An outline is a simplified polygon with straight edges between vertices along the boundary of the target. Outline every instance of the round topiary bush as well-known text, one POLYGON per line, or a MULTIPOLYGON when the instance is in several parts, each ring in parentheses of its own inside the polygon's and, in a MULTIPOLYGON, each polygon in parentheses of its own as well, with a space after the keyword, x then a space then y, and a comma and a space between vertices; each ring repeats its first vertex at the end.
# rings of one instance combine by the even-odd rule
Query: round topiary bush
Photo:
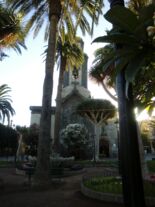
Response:
POLYGON ((84 125, 79 124, 75 123, 77 124, 69 124, 66 128, 61 131, 60 135, 61 139, 61 143, 64 150, 66 156, 74 156, 76 160, 77 159, 86 159, 88 155, 88 152, 90 152, 92 147, 91 142, 88 135, 88 132, 84 125))

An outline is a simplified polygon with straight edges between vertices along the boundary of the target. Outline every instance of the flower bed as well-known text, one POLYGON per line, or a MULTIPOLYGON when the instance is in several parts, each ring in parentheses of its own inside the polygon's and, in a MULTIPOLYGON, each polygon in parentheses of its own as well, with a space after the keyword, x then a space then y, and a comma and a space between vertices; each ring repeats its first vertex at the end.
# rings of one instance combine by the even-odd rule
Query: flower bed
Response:
MULTIPOLYGON (((107 202, 122 203, 123 203, 122 188, 122 182, 120 177, 116 176, 104 176, 102 175, 92 176, 89 175, 84 177, 83 178, 81 185, 81 190, 84 195, 98 200, 103 200, 107 202)), ((144 188, 146 199, 146 201, 147 205, 151 206, 155 205, 155 184, 151 182, 149 182, 145 180, 144 183, 144 188)))

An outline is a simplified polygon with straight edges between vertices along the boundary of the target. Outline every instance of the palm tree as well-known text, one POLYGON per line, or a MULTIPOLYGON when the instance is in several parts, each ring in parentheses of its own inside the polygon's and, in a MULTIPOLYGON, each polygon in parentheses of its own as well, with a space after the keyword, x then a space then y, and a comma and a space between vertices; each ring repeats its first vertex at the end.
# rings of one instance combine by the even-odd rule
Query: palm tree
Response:
POLYGON ((112 56, 113 58, 114 48, 112 45, 113 44, 109 44, 105 46, 100 48, 96 49, 94 53, 95 58, 92 65, 90 70, 89 72, 89 76, 91 79, 99 84, 101 84, 106 93, 108 94, 110 98, 111 98, 115 101, 117 101, 118 100, 116 96, 115 96, 110 92, 108 88, 114 88, 114 78, 113 80, 114 75, 112 75, 112 72, 114 72, 114 62, 111 62, 111 65, 108 66, 108 70, 105 66, 105 61, 106 63, 107 59, 111 59, 112 56), (105 72, 105 68, 107 69, 105 72))
POLYGON ((68 35, 66 33, 64 42, 63 44, 62 39, 59 35, 57 42, 56 56, 60 61, 59 78, 57 91, 56 104, 55 120, 54 135, 54 151, 57 153, 59 153, 59 136, 61 119, 62 101, 62 93, 63 79, 65 70, 72 70, 75 68, 79 68, 82 64, 84 60, 84 58, 82 50, 80 46, 81 40, 80 38, 76 37, 74 41, 74 43, 70 43, 68 35))
POLYGON ((99 136, 100 128, 103 123, 106 123, 107 120, 114 117, 116 113, 116 109, 114 105, 109 101, 108 100, 96 99, 88 99, 86 100, 85 100, 78 105, 76 110, 79 115, 86 118, 87 119, 94 125, 95 125, 95 133, 96 137, 94 141, 95 143, 95 152, 94 159, 95 161, 99 159, 99 136))
POLYGON ((5 120, 7 117, 8 125, 10 124, 10 116, 13 116, 15 114, 15 110, 13 108, 11 104, 12 100, 11 101, 10 95, 7 94, 12 90, 10 89, 12 88, 8 87, 8 85, 4 84, 0 86, 0 119, 3 124, 5 120))
MULTIPOLYGON (((97 49, 94 54, 95 56, 93 63, 89 72, 89 75, 92 80, 102 85, 105 91, 114 101, 118 101, 118 98, 110 92, 109 88, 115 90, 116 86, 115 81, 116 76, 116 72, 114 63, 115 55, 116 57, 115 48, 111 45, 113 44, 109 44, 105 46, 97 49), (108 64, 107 63, 108 60, 110 60, 108 64)), ((133 91, 134 101, 135 107, 137 107, 139 113, 145 109, 147 108, 148 112, 151 114, 153 110, 154 106, 154 103, 153 98, 155 95, 154 87, 155 77, 155 73, 153 64, 150 65, 146 67, 144 67, 138 72, 138 76, 136 76, 134 81, 133 84, 133 91)))
POLYGON ((13 49, 17 52, 21 54, 21 50, 20 47, 22 47, 26 49, 26 47, 24 43, 25 32, 24 31, 24 27, 21 26, 21 23, 22 17, 21 17, 13 12, 14 11, 5 7, 0 3, 0 60, 7 56, 4 51, 4 50, 9 49, 13 49))
POLYGON ((53 75, 55 59, 56 41, 56 37, 58 32, 63 33, 67 27, 71 38, 74 33, 73 27, 73 19, 76 19, 81 28, 83 28, 84 23, 89 21, 85 17, 85 12, 91 17, 92 17, 95 23, 97 23, 103 5, 102 0, 90 1, 84 1, 66 0, 68 1, 60 0, 39 0, 35 1, 27 0, 7 0, 8 3, 18 10, 23 11, 27 14, 29 14, 29 18, 30 20, 27 25, 27 30, 29 30, 34 24, 35 26, 34 34, 36 35, 45 21, 47 20, 47 25, 45 33, 46 40, 48 37, 48 44, 46 60, 45 67, 45 75, 43 87, 42 108, 40 124, 40 129, 38 149, 37 165, 36 170, 35 182, 39 184, 49 184, 50 160, 50 148, 51 126, 51 104, 53 88, 53 75))
POLYGON ((4 38, 5 39, 6 36, 17 31, 17 24, 16 26, 17 22, 18 24, 16 16, 12 13, 14 12, 10 10, 9 9, 4 7, 4 4, 3 6, 1 2, 0 4, 0 40, 1 42, 4 38))

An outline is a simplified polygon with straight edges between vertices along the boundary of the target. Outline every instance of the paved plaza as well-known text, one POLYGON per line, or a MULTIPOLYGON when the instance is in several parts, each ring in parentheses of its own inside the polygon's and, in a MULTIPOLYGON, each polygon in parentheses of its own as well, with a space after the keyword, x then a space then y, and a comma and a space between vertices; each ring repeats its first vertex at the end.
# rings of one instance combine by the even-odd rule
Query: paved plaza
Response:
POLYGON ((82 176, 88 173, 100 172, 104 172, 105 169, 101 167, 96 168, 96 167, 88 168, 81 173, 80 174, 64 178, 61 184, 54 184, 51 188, 47 190, 37 191, 30 189, 26 186, 23 185, 26 180, 25 176, 15 174, 15 169, 11 168, 7 169, 8 168, 0 168, 0 177, 3 178, 5 184, 3 189, 0 193, 0 203, 5 207, 124 207, 121 205, 107 203, 88 198, 83 195, 80 190, 80 185, 82 176))

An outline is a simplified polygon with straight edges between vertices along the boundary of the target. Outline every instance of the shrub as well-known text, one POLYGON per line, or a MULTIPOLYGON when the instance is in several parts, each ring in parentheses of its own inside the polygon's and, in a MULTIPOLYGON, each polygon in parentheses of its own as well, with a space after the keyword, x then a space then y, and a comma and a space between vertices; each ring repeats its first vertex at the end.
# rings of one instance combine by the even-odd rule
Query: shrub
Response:
POLYGON ((23 141, 25 150, 25 155, 30 156, 36 156, 37 154, 38 141, 39 137, 39 126, 36 124, 34 124, 29 127, 25 127, 25 126, 23 127, 17 126, 17 131, 21 134, 22 134, 23 141))
POLYGON ((61 131, 60 135, 61 139, 61 143, 65 153, 68 156, 74 156, 76 160, 77 159, 86 159, 88 155, 88 151, 89 153, 91 150, 91 142, 90 142, 87 129, 83 126, 85 125, 77 124, 69 124, 66 128, 61 131))
POLYGON ((18 135, 16 131, 16 130, 13 129, 13 128, 0 124, 0 155, 2 156, 6 156, 15 155, 17 150, 18 142, 18 138, 17 140, 18 135))

